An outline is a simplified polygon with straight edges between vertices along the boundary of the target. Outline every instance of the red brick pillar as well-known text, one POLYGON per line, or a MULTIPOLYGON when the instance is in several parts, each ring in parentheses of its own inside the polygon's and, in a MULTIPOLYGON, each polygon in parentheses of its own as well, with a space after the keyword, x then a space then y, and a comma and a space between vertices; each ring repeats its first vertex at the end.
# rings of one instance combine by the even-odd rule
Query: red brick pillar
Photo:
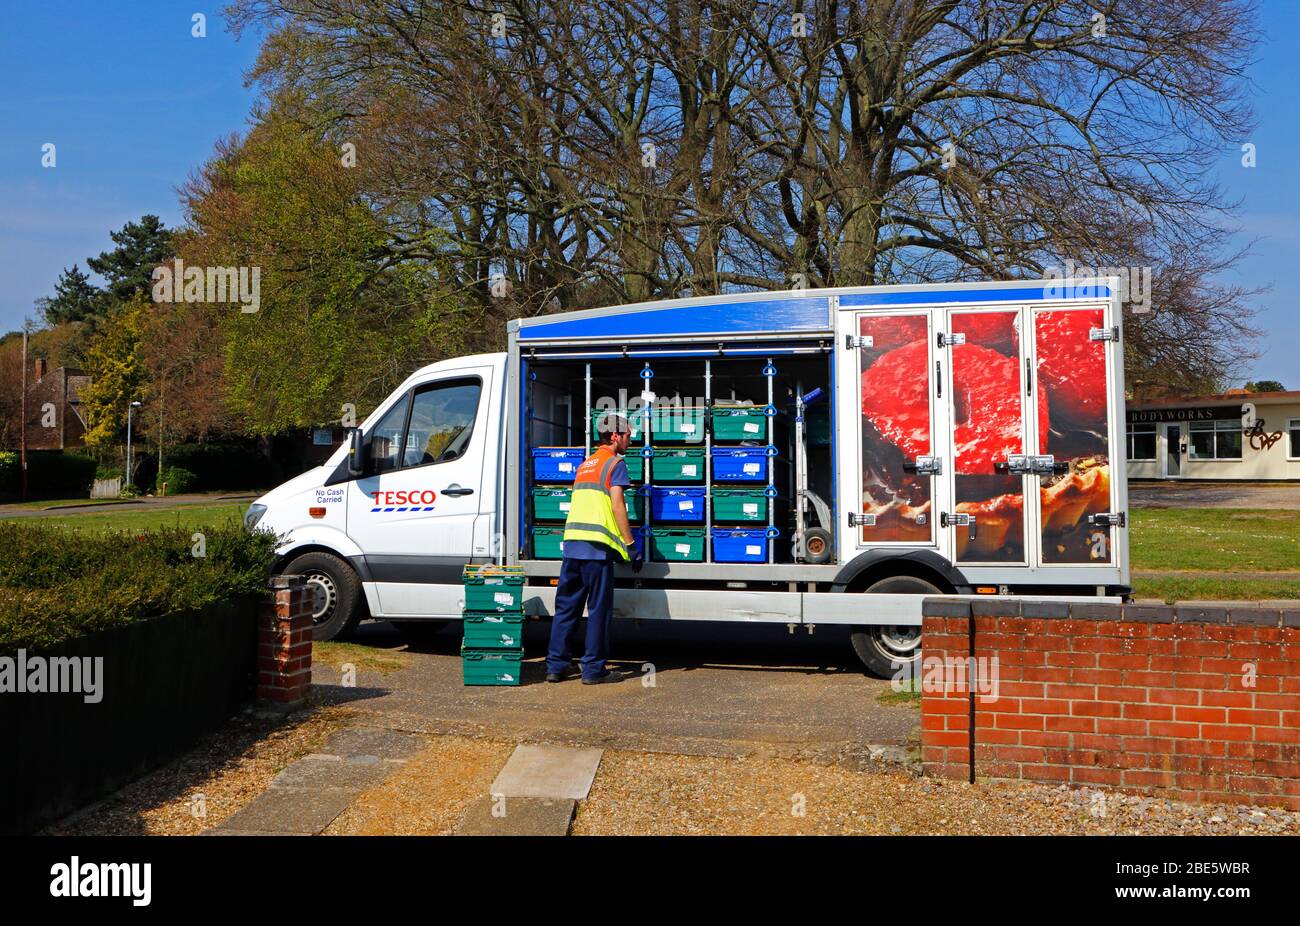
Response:
POLYGON ((301 576, 275 576, 270 581, 271 600, 261 603, 258 624, 258 677, 256 694, 258 701, 279 710, 290 710, 304 703, 311 683, 313 591, 301 576))

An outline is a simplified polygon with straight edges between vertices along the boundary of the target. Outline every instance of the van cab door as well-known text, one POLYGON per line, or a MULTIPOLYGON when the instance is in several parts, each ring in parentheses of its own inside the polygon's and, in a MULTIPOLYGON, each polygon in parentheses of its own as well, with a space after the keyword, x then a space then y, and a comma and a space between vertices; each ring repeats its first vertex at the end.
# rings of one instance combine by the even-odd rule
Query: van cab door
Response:
POLYGON ((365 434, 368 447, 365 475, 349 483, 348 533, 361 549, 385 615, 442 613, 432 586, 459 583, 462 568, 471 558, 480 505, 491 503, 491 479, 485 477, 485 450, 489 442, 493 368, 487 365, 442 371, 438 377, 414 385, 392 401, 365 434))

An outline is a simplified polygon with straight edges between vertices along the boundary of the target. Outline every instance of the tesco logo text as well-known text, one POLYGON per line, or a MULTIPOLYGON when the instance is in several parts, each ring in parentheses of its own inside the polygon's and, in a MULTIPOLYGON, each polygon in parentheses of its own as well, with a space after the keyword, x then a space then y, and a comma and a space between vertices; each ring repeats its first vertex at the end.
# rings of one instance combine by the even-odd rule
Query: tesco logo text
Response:
POLYGON ((392 491, 378 491, 373 493, 375 506, 383 506, 430 505, 436 500, 436 494, 434 490, 394 490, 392 491))

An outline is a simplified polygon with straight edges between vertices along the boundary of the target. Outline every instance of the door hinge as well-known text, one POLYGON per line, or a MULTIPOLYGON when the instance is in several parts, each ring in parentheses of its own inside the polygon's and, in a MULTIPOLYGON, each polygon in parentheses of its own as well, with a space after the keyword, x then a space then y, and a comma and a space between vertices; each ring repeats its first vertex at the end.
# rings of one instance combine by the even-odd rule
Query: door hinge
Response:
POLYGON ((874 347, 874 337, 869 335, 857 336, 849 334, 845 334, 845 347, 849 350, 874 347))
POLYGON ((1119 341, 1120 337, 1118 325, 1107 328, 1090 328, 1089 335, 1090 341, 1119 341))
POLYGON ((919 456, 914 460, 904 461, 902 467, 905 473, 919 475, 941 475, 943 471, 942 458, 937 456, 919 456))
POLYGON ((937 346, 941 348, 945 347, 965 344, 966 340, 966 333, 960 333, 946 334, 941 332, 937 334, 937 346))
POLYGON ((1090 526, 1103 527, 1126 527, 1126 513, 1122 512, 1116 513, 1100 513, 1087 516, 1087 521, 1090 526))

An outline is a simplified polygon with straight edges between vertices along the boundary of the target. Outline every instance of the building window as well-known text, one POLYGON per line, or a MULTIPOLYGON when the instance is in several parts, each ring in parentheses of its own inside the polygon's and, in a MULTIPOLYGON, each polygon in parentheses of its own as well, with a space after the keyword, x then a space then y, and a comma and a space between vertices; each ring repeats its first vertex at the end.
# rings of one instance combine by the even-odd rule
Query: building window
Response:
POLYGON ((1190 458, 1200 460, 1240 460, 1242 456, 1242 431, 1240 422, 1235 420, 1194 422, 1189 425, 1190 437, 1190 458))
POLYGON ((1300 459, 1300 418, 1288 419, 1287 431, 1288 430, 1289 451, 1288 456, 1293 459, 1300 459))
POLYGON ((1128 425, 1128 460, 1147 461, 1156 459, 1156 429, 1154 425, 1128 425))

